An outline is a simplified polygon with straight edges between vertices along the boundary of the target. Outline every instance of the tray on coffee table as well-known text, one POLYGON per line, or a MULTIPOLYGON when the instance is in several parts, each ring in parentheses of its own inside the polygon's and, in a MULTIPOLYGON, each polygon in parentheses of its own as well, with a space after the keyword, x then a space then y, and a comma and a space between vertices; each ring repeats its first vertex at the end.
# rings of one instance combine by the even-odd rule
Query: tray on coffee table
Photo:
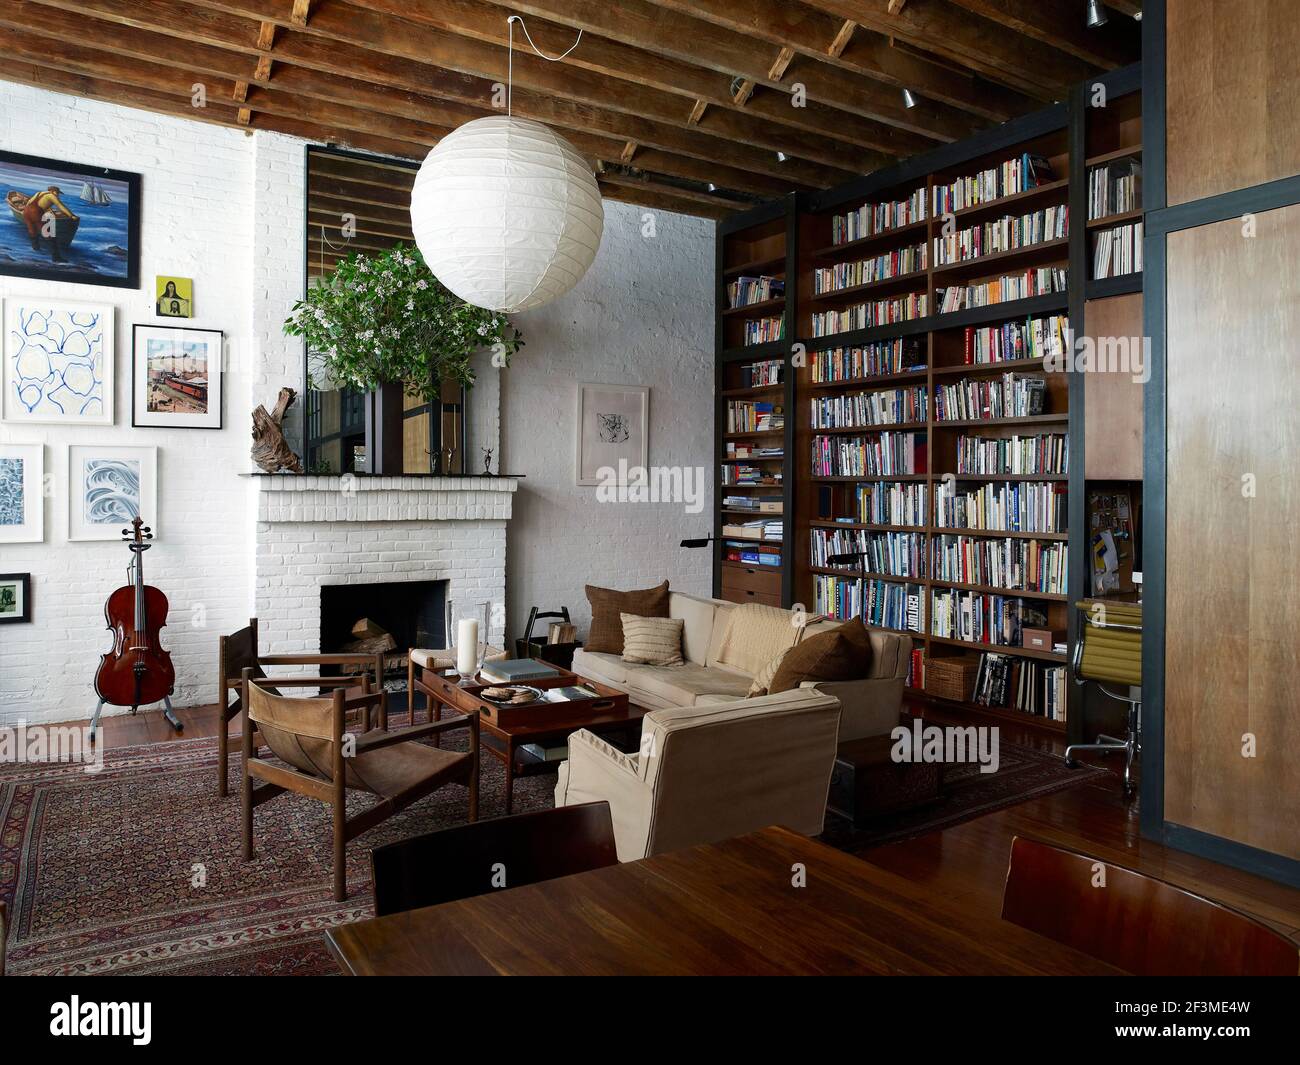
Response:
POLYGON ((487 684, 470 685, 460 689, 479 705, 481 716, 499 727, 508 728, 516 726, 545 727, 590 716, 595 716, 627 706, 627 694, 567 673, 560 676, 529 680, 527 685, 544 691, 564 687, 584 687, 596 693, 593 697, 569 699, 561 702, 553 702, 541 699, 525 704, 499 705, 481 697, 481 692, 491 687, 507 687, 511 685, 487 684))

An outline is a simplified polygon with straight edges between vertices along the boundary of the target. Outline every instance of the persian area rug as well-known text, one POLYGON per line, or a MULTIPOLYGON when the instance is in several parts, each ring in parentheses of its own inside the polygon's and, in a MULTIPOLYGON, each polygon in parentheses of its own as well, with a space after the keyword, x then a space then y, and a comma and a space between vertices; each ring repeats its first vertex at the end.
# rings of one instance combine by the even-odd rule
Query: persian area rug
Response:
POLYGON ((878 823, 855 828, 850 821, 828 811, 821 841, 843 850, 854 852, 947 829, 980 816, 1107 776, 1108 770, 1084 766, 1074 769, 1067 767, 1060 755, 1002 740, 999 745, 999 770, 990 774, 980 773, 978 765, 971 763, 945 766, 942 797, 934 803, 905 813, 884 816, 878 823))
MULTIPOLYGON (((14 974, 326 975, 339 973, 323 937, 329 927, 371 916, 369 850, 375 846, 466 822, 467 791, 452 783, 348 844, 348 899, 342 904, 332 899, 330 809, 323 803, 297 795, 282 795, 255 809, 255 860, 241 860, 239 755, 231 754, 231 794, 222 800, 216 793, 216 738, 203 738, 121 748, 106 752, 103 771, 89 775, 82 764, 0 766, 0 897, 9 905, 8 972, 14 974)), ((480 762, 480 818, 504 815, 504 766, 486 754, 480 762)), ((517 778, 514 789, 515 813, 551 807, 554 775, 517 778)), ((349 793, 350 814, 374 801, 362 793, 349 793)), ((449 747, 465 744, 464 736, 444 739, 449 747)))

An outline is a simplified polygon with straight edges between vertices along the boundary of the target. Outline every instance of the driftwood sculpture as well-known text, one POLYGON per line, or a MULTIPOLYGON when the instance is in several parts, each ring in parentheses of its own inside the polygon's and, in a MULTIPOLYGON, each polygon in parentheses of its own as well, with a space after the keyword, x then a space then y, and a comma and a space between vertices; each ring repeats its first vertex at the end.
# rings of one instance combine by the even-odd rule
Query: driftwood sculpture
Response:
POLYGON ((259 405, 252 413, 253 422, 251 458, 266 473, 276 473, 282 470, 299 474, 303 472, 299 459, 289 447, 283 435, 282 424, 286 412, 296 399, 296 390, 285 386, 280 391, 274 410, 268 413, 264 405, 259 405))

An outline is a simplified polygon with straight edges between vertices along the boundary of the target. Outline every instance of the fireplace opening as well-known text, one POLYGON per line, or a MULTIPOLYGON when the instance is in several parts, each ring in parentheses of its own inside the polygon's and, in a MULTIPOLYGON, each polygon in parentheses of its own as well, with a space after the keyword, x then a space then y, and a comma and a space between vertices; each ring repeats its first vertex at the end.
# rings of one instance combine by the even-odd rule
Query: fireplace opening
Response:
POLYGON ((386 582, 321 586, 320 591, 321 653, 383 653, 385 658, 385 684, 405 681, 408 652, 413 648, 439 648, 445 646, 444 637, 447 580, 386 582))

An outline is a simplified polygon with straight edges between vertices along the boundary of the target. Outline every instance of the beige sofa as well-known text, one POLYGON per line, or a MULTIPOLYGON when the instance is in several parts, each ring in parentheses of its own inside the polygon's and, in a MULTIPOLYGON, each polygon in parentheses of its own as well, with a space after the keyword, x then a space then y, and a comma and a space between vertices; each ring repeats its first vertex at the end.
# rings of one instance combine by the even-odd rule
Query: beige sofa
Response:
MULTIPOLYGON (((656 666, 625 663, 618 655, 577 650, 572 671, 628 693, 635 704, 656 709, 723 705, 746 697, 752 681, 751 674, 724 660, 728 624, 737 604, 675 592, 670 594, 669 615, 683 620, 683 665, 656 666)), ((838 700, 842 706, 839 741, 886 734, 898 724, 912 643, 908 636, 873 631, 870 635, 873 655, 867 679, 817 683, 813 688, 838 700)), ((838 626, 839 622, 825 621, 806 627, 804 638, 838 626)))
POLYGON ((555 795, 556 807, 605 800, 610 806, 619 861, 630 861, 658 853, 736 836, 778 823, 813 836, 822 830, 831 772, 836 752, 840 709, 836 697, 803 687, 774 695, 652 711, 643 718, 641 750, 635 754, 624 754, 585 729, 569 736, 569 759, 560 765, 555 795))

